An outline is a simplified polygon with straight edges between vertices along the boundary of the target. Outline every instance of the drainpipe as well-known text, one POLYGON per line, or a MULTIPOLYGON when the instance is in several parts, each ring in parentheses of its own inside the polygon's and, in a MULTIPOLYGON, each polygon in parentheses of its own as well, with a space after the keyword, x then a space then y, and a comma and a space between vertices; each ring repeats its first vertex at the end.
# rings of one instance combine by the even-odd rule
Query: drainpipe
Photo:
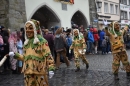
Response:
POLYGON ((120 8, 121 0, 119 0, 119 12, 120 18, 119 20, 120 24, 120 28, 121 26, 121 9, 120 8))

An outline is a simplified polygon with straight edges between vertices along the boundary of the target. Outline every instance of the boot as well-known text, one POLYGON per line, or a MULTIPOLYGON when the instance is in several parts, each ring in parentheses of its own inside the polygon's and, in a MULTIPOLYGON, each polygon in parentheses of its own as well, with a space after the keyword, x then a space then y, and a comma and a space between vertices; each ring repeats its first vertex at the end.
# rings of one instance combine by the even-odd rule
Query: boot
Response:
POLYGON ((76 72, 80 71, 80 67, 76 67, 78 68, 74 71, 76 72))
POLYGON ((126 72, 127 79, 130 79, 130 72, 126 72))
POLYGON ((89 68, 89 64, 87 62, 86 67, 87 70, 89 68))
POLYGON ((118 74, 114 74, 114 78, 115 80, 119 80, 118 74))
POLYGON ((12 70, 12 74, 17 74, 17 70, 12 70))
POLYGON ((23 67, 18 67, 18 73, 21 74, 22 68, 23 67))

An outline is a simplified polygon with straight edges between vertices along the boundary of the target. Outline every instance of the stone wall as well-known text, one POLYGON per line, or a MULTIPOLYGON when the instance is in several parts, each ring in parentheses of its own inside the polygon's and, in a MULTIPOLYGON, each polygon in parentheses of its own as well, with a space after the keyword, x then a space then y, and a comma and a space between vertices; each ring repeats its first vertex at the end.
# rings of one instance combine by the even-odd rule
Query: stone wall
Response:
POLYGON ((94 27, 98 28, 98 22, 94 22, 94 20, 98 20, 97 10, 95 0, 89 0, 89 4, 90 16, 90 25, 92 25, 94 27))
POLYGON ((22 27, 24 27, 24 23, 26 22, 26 18, 25 5, 25 1, 23 0, 0 0, 0 5, 1 3, 0 8, 0 25, 2 25, 6 27, 6 28, 10 28, 12 30, 18 30, 22 27))

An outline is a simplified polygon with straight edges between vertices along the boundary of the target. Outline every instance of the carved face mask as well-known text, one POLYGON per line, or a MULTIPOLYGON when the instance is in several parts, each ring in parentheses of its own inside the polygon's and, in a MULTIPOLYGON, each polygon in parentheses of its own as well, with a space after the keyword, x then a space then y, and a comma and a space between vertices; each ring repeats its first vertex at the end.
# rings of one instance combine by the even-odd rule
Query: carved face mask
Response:
POLYGON ((74 32, 74 36, 78 36, 78 31, 76 29, 74 32))
POLYGON ((114 29, 118 31, 119 29, 119 24, 120 23, 116 22, 114 24, 114 29))
POLYGON ((34 29, 31 23, 28 23, 25 25, 26 29, 26 34, 27 38, 33 38, 34 36, 34 29))

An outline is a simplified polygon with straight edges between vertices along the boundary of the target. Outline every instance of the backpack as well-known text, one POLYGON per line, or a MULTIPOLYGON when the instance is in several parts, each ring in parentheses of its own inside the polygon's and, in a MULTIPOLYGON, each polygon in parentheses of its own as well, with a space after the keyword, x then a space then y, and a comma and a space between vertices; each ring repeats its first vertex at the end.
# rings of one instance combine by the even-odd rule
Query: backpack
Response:
POLYGON ((102 42, 102 47, 106 47, 107 46, 107 42, 104 38, 102 42))
POLYGON ((63 37, 61 36, 58 38, 55 37, 54 41, 54 45, 56 52, 60 52, 64 50, 66 46, 66 44, 63 37))
POLYGON ((70 37, 66 37, 66 43, 68 47, 70 47, 72 43, 72 38, 70 37))

